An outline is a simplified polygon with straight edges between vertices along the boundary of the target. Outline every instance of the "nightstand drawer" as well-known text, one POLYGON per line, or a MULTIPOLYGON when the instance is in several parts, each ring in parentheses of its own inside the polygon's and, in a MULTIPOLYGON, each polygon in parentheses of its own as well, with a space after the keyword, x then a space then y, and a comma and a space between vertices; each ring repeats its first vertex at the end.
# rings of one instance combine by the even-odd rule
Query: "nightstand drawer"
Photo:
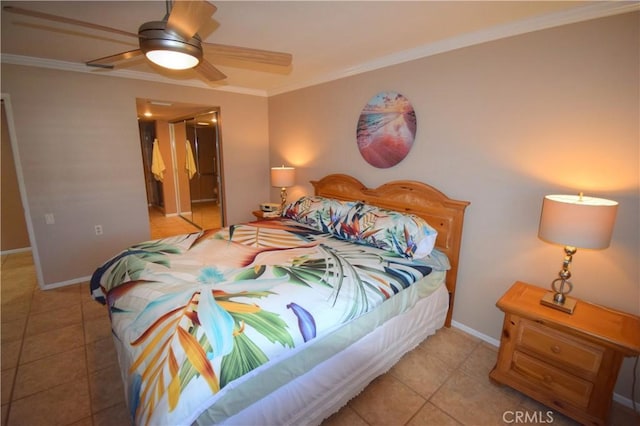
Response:
POLYGON ((546 360, 555 361, 567 366, 574 367, 587 373, 591 377, 598 373, 602 359, 604 351, 601 347, 593 346, 581 341, 574 339, 567 335, 534 322, 522 319, 520 325, 517 340, 517 345, 539 354, 546 360))
POLYGON ((534 358, 520 352, 516 351, 513 355, 511 372, 521 376, 528 382, 535 386, 549 390, 551 395, 580 407, 585 408, 588 406, 590 397, 593 390, 593 383, 567 373, 561 370, 534 358))

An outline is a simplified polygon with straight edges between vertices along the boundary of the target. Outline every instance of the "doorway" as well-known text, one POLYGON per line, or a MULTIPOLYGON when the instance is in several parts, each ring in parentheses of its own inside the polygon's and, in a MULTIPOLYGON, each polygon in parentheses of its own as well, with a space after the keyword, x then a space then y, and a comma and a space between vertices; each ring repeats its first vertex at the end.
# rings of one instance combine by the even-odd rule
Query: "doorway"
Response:
POLYGON ((5 102, 2 98, 1 105, 1 123, 0 128, 1 134, 0 138, 1 148, 0 158, 1 162, 0 171, 2 172, 1 177, 1 188, 0 193, 2 197, 0 205, 1 232, 0 235, 0 252, 4 254, 12 252, 26 251, 30 251, 30 243, 26 220, 22 202, 14 160, 13 149, 12 150, 5 109, 5 102))
POLYGON ((207 107, 199 105, 143 99, 136 99, 140 133, 140 137, 152 239, 158 237, 158 232, 154 232, 154 227, 162 226, 161 237, 189 232, 200 229, 215 229, 225 225, 220 109, 215 107, 207 107), (160 158, 162 172, 158 173, 159 168, 154 154, 160 158))

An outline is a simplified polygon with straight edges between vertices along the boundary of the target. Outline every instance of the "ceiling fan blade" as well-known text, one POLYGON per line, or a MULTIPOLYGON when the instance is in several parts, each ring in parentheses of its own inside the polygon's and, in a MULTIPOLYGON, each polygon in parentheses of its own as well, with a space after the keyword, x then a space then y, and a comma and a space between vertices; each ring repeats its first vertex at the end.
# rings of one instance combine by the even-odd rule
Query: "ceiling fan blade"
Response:
POLYGON ((137 34, 101 25, 69 18, 63 17, 42 12, 35 11, 12 6, 4 6, 3 10, 7 12, 43 19, 56 22, 65 23, 97 30, 99 30, 137 38, 137 34))
POLYGON ((217 9, 213 4, 203 0, 185 1, 176 0, 173 4, 167 23, 168 28, 176 32, 181 36, 188 40, 192 38, 197 32, 210 18, 217 9))
POLYGON ((134 50, 128 51, 113 55, 92 60, 85 63, 88 66, 103 68, 112 69, 114 67, 113 63, 133 58, 142 55, 142 52, 139 48, 134 50))
POLYGON ((195 69, 197 71, 209 81, 217 81, 225 79, 227 76, 214 66, 203 58, 200 63, 195 69))
POLYGON ((291 65, 292 61, 292 55, 288 53, 255 49, 236 46, 211 43, 204 43, 203 41, 202 45, 206 53, 214 56, 219 56, 231 59, 261 63, 271 65, 283 66, 285 67, 291 65))

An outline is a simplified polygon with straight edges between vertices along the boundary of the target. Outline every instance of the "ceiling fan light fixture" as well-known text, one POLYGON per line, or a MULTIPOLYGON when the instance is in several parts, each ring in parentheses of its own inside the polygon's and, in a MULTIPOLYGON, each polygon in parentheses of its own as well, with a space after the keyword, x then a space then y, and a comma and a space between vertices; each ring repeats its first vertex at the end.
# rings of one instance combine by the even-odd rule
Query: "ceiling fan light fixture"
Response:
POLYGON ((145 53, 145 55, 149 60, 158 65, 165 68, 177 70, 182 70, 192 68, 198 65, 200 61, 198 58, 190 54, 171 50, 153 50, 145 53))
POLYGON ((195 67, 199 64, 203 57, 203 53, 200 38, 196 35, 188 40, 171 30, 166 28, 166 21, 154 21, 143 24, 138 31, 140 49, 150 61, 162 67, 175 70, 183 70, 195 67))

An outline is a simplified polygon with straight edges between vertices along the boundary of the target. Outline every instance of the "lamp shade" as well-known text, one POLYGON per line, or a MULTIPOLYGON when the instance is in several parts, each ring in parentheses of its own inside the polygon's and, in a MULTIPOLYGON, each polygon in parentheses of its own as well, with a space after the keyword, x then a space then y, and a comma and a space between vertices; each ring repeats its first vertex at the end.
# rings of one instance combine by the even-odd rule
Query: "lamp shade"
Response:
POLYGON ((295 182, 295 168, 282 166, 280 167, 271 167, 271 185, 274 187, 284 188, 293 186, 295 182))
POLYGON ((605 199, 591 197, 587 197, 580 195, 548 195, 544 197, 539 227, 538 237, 547 242, 580 248, 593 249, 603 249, 609 246, 615 221, 618 206, 617 202, 605 199))

